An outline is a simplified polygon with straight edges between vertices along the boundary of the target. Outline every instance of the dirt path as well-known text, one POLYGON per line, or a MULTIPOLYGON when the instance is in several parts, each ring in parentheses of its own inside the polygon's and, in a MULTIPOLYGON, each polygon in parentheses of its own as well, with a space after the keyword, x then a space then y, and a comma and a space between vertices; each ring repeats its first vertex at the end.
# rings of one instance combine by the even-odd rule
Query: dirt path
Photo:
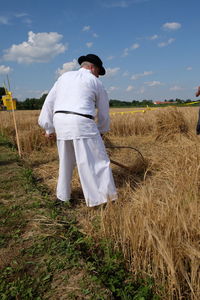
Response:
POLYGON ((88 270, 88 264, 84 256, 84 251, 81 247, 89 248, 87 242, 76 226, 76 221, 72 210, 65 208, 54 207, 51 197, 48 192, 44 192, 44 188, 35 185, 31 170, 25 168, 19 160, 15 151, 11 149, 6 141, 2 139, 0 141, 0 215, 1 219, 0 232, 0 266, 1 270, 0 281, 0 299, 95 299, 112 299, 111 292, 102 285, 88 270))

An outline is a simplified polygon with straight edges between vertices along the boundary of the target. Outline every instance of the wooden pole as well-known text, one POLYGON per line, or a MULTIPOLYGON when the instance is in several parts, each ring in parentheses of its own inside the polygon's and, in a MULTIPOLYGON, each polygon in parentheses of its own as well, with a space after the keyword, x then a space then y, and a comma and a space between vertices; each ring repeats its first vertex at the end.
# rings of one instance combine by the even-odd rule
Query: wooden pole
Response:
POLYGON ((7 74, 7 79, 9 91, 8 92, 10 96, 12 108, 13 119, 15 128, 16 137, 17 147, 18 149, 18 153, 21 159, 21 149, 19 140, 19 136, 17 126, 15 115, 14 105, 13 102, 12 93, 10 91, 10 83, 8 75, 7 74))
POLYGON ((13 102, 12 96, 11 94, 12 109, 13 118, 14 122, 16 137, 17 146, 18 150, 19 157, 21 158, 21 149, 19 140, 19 136, 17 126, 15 115, 14 105, 13 102))

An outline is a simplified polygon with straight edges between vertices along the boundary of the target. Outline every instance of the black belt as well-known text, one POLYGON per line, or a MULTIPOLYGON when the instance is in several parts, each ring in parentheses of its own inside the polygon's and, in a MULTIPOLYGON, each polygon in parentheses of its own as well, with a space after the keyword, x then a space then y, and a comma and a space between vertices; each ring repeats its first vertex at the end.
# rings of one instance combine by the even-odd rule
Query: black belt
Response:
POLYGON ((95 119, 92 115, 84 114, 79 113, 70 111, 64 111, 60 110, 62 111, 56 111, 53 113, 58 113, 73 114, 78 115, 94 120, 95 119))

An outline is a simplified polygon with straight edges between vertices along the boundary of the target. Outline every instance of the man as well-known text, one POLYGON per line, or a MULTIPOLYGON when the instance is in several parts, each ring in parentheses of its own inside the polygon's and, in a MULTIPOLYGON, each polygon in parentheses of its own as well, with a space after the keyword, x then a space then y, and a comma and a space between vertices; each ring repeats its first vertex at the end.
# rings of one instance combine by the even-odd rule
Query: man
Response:
POLYGON ((84 196, 87 206, 92 207, 105 203, 109 200, 115 200, 117 196, 116 190, 110 166, 110 161, 106 153, 105 147, 101 137, 103 134, 109 130, 109 101, 108 96, 101 82, 98 77, 105 74, 105 70, 102 62, 100 58, 92 53, 87 55, 79 57, 78 62, 81 66, 80 70, 67 72, 60 76, 50 91, 43 105, 39 118, 39 125, 45 129, 47 138, 52 138, 54 133, 56 133, 59 158, 59 174, 57 186, 57 198, 62 201, 69 201, 71 196, 71 182, 74 166, 77 165, 77 167, 84 196), (94 118, 96 114, 97 107, 97 124, 95 123, 94 118))
MULTIPOLYGON (((199 111, 199 115, 197 124, 196 128, 196 132, 198 136, 200 133, 200 108, 199 111)), ((195 94, 197 98, 200 94, 200 86, 199 86, 196 93, 195 94)))

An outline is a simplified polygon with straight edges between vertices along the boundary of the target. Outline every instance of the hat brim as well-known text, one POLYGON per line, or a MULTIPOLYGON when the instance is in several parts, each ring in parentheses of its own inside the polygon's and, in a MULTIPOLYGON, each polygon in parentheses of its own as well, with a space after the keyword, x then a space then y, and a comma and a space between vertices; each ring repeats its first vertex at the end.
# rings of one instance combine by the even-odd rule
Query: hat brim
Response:
POLYGON ((88 62, 92 63, 98 67, 100 71, 99 70, 99 75, 105 75, 106 72, 104 67, 102 66, 98 66, 100 65, 95 64, 94 60, 91 59, 85 56, 82 56, 78 58, 78 63, 81 65, 84 61, 88 61, 88 62))

